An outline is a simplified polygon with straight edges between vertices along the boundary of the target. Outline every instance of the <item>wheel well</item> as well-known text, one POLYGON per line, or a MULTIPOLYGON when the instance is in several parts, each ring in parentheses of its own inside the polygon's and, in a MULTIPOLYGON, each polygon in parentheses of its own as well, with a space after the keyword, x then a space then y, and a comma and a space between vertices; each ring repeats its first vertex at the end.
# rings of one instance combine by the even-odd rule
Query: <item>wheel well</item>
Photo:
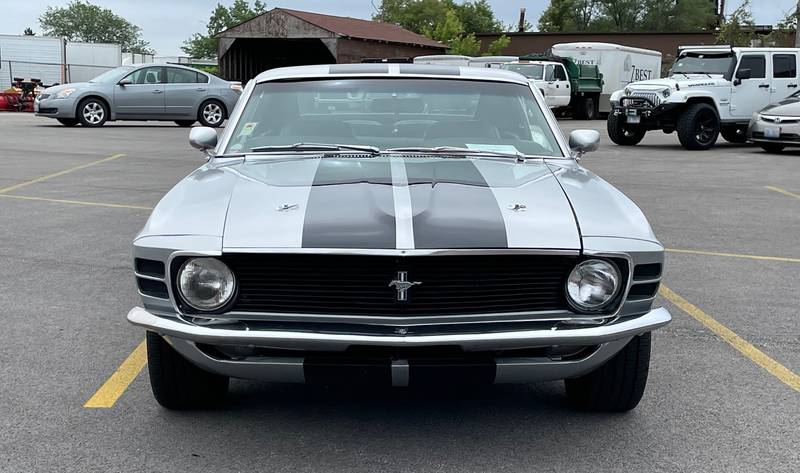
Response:
POLYGON ((79 108, 82 103, 88 99, 96 99, 102 102, 105 106, 110 116, 112 111, 110 105, 107 100, 100 96, 96 95, 91 95, 81 98, 81 99, 76 106, 75 117, 77 118, 79 114, 79 108))
POLYGON ((719 116, 719 111, 715 102, 711 97, 694 97, 696 98, 691 98, 687 100, 686 105, 690 105, 698 103, 704 103, 712 106, 719 116))

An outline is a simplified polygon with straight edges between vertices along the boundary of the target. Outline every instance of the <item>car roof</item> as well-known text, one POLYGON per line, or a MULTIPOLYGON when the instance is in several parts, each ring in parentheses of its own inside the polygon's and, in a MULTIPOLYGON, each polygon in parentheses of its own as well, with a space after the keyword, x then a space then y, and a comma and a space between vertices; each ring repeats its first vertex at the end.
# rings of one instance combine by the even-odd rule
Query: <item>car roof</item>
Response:
POLYGON ((407 77, 449 79, 485 80, 527 85, 527 80, 518 73, 495 68, 474 67, 451 65, 412 64, 369 63, 367 64, 344 64, 300 66, 272 69, 261 73, 255 79, 256 83, 278 80, 333 78, 348 77, 390 78, 407 77))

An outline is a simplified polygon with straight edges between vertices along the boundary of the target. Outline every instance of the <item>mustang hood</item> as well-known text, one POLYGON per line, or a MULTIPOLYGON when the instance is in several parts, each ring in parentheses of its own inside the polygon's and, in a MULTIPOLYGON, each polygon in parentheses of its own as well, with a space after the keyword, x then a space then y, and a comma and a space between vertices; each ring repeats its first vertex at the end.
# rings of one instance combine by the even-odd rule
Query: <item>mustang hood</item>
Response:
MULTIPOLYGON (((238 177, 232 189, 224 226, 223 245, 226 250, 264 248, 453 249, 466 248, 539 248, 580 249, 580 236, 569 202, 551 170, 543 163, 516 164, 510 161, 412 157, 340 158, 290 158, 248 159, 240 165, 224 171, 238 177)), ((220 210, 215 206, 213 216, 220 210)))

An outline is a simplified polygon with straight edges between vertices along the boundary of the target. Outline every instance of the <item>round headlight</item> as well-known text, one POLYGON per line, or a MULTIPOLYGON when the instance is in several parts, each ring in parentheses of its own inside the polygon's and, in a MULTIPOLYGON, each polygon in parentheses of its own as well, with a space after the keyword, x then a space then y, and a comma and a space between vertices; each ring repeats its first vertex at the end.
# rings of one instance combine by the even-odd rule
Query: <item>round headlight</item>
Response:
POLYGON ((668 98, 671 94, 671 89, 667 88, 662 91, 662 94, 664 98, 668 98))
POLYGON ((583 311, 597 311, 608 305, 614 298, 620 288, 620 272, 612 262, 596 259, 580 262, 570 273, 567 282, 567 292, 570 303, 577 309, 583 311))
POLYGON ((199 311, 211 311, 219 309, 226 305, 234 295, 235 289, 235 278, 231 270, 220 260, 213 258, 191 258, 182 265, 178 273, 177 287, 181 297, 186 304, 199 311))
POLYGON ((624 93, 626 96, 630 96, 632 94, 632 90, 629 88, 625 88, 624 91, 624 93))

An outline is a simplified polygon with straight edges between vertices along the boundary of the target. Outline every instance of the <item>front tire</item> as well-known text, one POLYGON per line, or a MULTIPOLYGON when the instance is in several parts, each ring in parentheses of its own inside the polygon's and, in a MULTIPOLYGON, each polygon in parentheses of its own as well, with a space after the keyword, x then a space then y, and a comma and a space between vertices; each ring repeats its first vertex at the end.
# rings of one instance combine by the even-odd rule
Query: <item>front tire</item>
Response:
POLYGON ((176 120, 175 122, 178 126, 183 127, 191 127, 195 122, 195 120, 176 120))
POLYGON ((782 153, 785 148, 785 145, 773 143, 757 143, 761 148, 768 153, 777 154, 782 153))
POLYGON ((214 407, 222 404, 227 393, 229 378, 207 372, 199 368, 182 357, 169 343, 156 333, 146 332, 147 345, 148 367, 152 391, 158 403, 165 408, 176 410, 214 407))
POLYGON ((628 127, 624 121, 622 116, 611 113, 608 118, 607 123, 607 130, 610 138, 615 144, 623 146, 634 146, 641 142, 647 131, 639 128, 628 127))
POLYGON ((577 378, 565 380, 566 392, 569 400, 577 407, 590 410, 612 412, 623 412, 628 411, 636 407, 642 398, 646 385, 649 369, 651 345, 651 336, 649 332, 633 338, 622 350, 600 367, 589 373, 577 378))
POLYGON ((81 125, 87 127, 99 127, 105 124, 108 118, 109 112, 108 106, 102 100, 95 98, 87 98, 80 102, 77 108, 77 118, 81 125))
POLYGON ((73 127, 77 125, 79 120, 75 119, 63 118, 57 118, 57 121, 64 126, 69 127, 73 127))
POLYGON ((198 114, 198 120, 203 126, 216 128, 221 126, 226 117, 226 112, 224 106, 221 102, 214 100, 207 100, 201 104, 198 114))
POLYGON ((679 140, 684 147, 689 150, 708 150, 714 146, 719 136, 721 127, 719 117, 715 108, 710 105, 703 103, 696 103, 690 105, 678 119, 676 128, 678 133, 679 140))

